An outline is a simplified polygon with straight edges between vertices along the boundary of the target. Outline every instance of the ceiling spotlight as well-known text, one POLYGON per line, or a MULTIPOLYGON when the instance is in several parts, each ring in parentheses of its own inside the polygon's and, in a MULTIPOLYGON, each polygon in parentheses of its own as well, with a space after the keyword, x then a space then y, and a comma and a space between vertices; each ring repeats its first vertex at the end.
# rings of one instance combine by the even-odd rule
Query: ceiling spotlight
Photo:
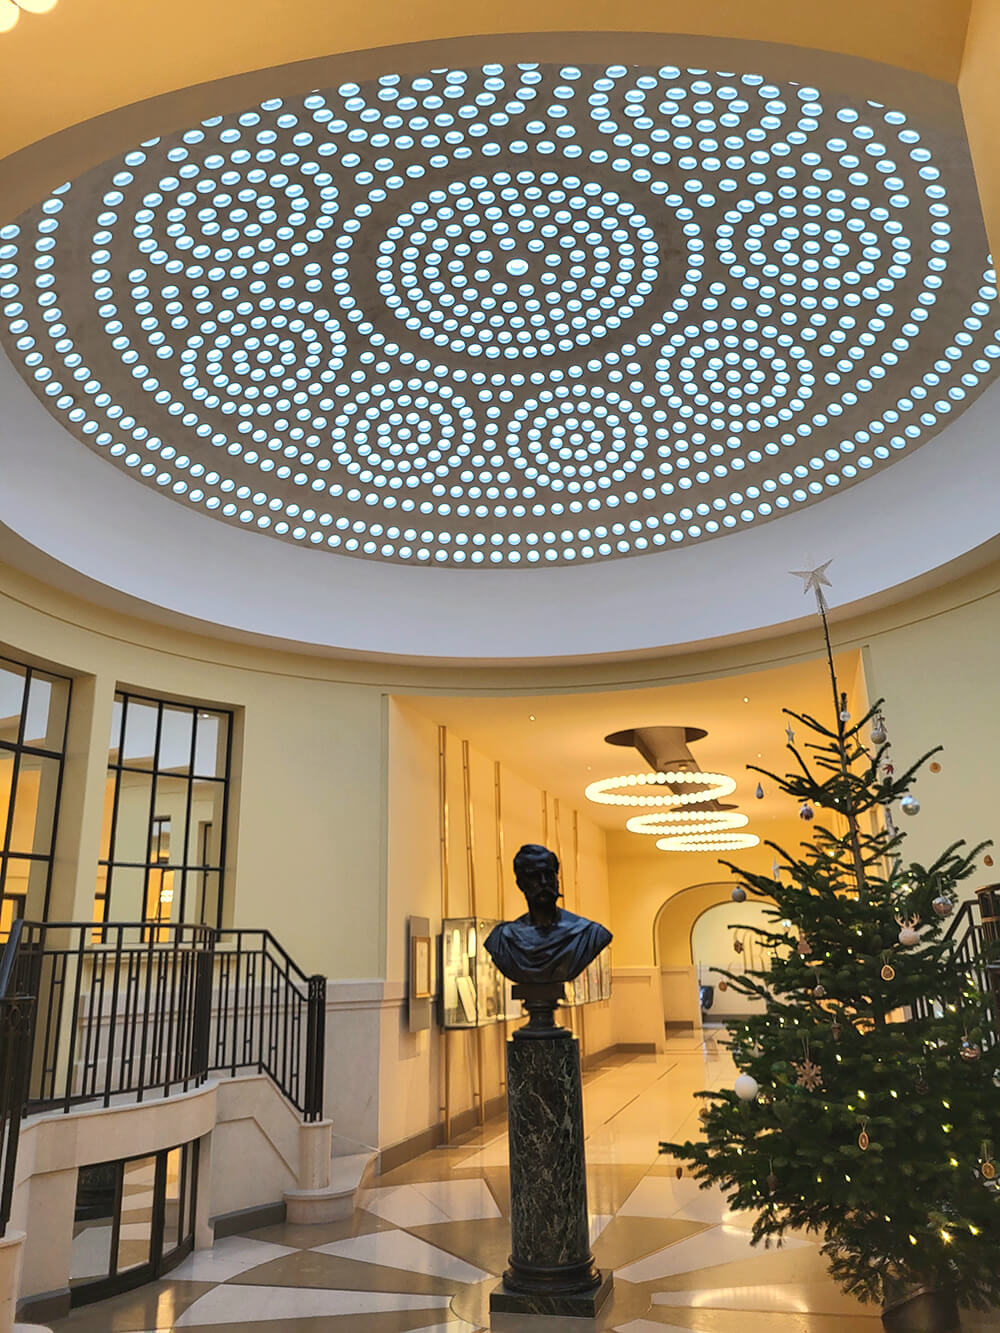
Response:
POLYGON ((700 771, 690 772, 642 773, 601 779, 588 785, 584 791, 588 799, 597 803, 622 806, 641 806, 667 808, 694 805, 727 796, 736 789, 736 780, 726 775, 700 771), (696 791, 679 791, 661 790, 668 784, 672 786, 695 786, 701 789, 696 791), (657 791, 643 790, 651 787, 662 789, 657 791))
POLYGON ((678 811, 660 811, 631 817, 626 824, 626 828, 634 833, 658 836, 678 834, 704 834, 745 827, 750 822, 747 815, 736 811, 716 810, 703 810, 691 808, 678 811))
POLYGON ((760 841, 758 836, 746 833, 723 833, 704 834, 680 833, 659 839, 656 844, 657 848, 664 851, 701 852, 732 851, 746 849, 758 845, 760 841))
POLYGON ((57 0, 0 0, 0 32, 11 30, 17 22, 21 11, 39 14, 47 12, 56 6, 57 0))

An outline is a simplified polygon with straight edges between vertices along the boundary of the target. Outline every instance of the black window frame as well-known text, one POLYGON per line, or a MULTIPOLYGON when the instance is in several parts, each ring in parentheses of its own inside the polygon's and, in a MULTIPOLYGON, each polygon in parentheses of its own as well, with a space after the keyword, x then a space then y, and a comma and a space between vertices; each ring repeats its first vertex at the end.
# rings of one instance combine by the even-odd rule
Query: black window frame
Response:
POLYGON ((149 921, 151 926, 163 925, 147 911, 151 873, 169 871, 181 880, 176 913, 171 913, 171 924, 183 923, 189 896, 200 917, 204 913, 206 881, 210 873, 219 876, 215 920, 193 922, 222 930, 229 826, 229 802, 231 794, 234 710, 214 705, 157 697, 148 693, 119 688, 115 692, 115 703, 121 705, 116 734, 109 736, 106 782, 113 778, 114 786, 107 857, 99 857, 98 867, 105 870, 103 894, 95 889, 94 916, 97 929, 109 922, 113 891, 114 871, 118 868, 144 871, 139 912, 127 910, 123 919, 149 921), (114 856, 123 773, 133 773, 152 778, 145 861, 122 860, 114 856), (187 862, 191 841, 192 793, 195 782, 212 782, 222 787, 218 865, 187 862), (160 777, 187 782, 183 838, 171 837, 171 859, 178 844, 182 847, 182 861, 160 859, 159 838, 154 841, 154 830, 163 817, 156 814, 156 786, 160 777), (186 774, 159 767, 164 710, 192 713, 191 743, 186 774), (205 713, 226 719, 224 773, 217 778, 195 774, 199 715, 205 713), (157 709, 151 767, 123 762, 129 704, 136 704, 157 709))
POLYGON ((72 677, 47 668, 38 667, 5 655, 0 655, 0 667, 9 666, 26 673, 16 740, 11 742, 0 739, 0 754, 13 754, 9 802, 5 821, 0 828, 0 902, 21 900, 21 911, 14 911, 14 919, 25 914, 26 902, 22 895, 8 894, 5 889, 10 861, 46 863, 45 889, 41 920, 48 921, 53 869, 58 831, 73 683, 72 677), (56 760, 58 767, 49 852, 11 852, 10 847, 17 800, 18 779, 23 755, 56 760), (66 702, 60 749, 56 750, 25 743, 24 739, 28 716, 32 677, 36 675, 66 683, 66 702))

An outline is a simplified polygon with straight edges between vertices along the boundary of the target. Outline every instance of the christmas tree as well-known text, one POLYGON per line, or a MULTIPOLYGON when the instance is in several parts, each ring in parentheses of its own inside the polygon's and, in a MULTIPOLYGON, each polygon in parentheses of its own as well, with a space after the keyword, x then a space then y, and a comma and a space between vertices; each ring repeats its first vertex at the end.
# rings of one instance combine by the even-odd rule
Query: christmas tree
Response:
POLYGON ((756 1211, 753 1240, 770 1242, 792 1228, 820 1234, 834 1279, 861 1300, 893 1305, 921 1288, 978 1308, 1000 1303, 1000 1198, 991 1142, 1000 1109, 996 1021, 981 960, 957 950, 946 932, 961 882, 971 874, 978 851, 955 842, 929 866, 904 861, 893 805, 912 815, 920 810, 910 787, 929 754, 896 776, 879 702, 854 724, 838 686, 827 626, 824 567, 804 573, 822 618, 833 697, 832 725, 789 711, 788 738, 795 771, 783 778, 764 773, 798 803, 811 837, 795 854, 777 846, 774 876, 748 874, 725 862, 742 879, 732 896, 740 902, 748 891, 772 901, 770 928, 733 927, 754 933, 770 957, 768 969, 726 973, 732 988, 765 1001, 764 1011, 731 1024, 729 1041, 739 1074, 733 1091, 704 1092, 703 1140, 660 1147, 690 1165, 695 1177, 726 1190, 731 1208, 756 1211), (794 724, 812 739, 797 743, 794 724))

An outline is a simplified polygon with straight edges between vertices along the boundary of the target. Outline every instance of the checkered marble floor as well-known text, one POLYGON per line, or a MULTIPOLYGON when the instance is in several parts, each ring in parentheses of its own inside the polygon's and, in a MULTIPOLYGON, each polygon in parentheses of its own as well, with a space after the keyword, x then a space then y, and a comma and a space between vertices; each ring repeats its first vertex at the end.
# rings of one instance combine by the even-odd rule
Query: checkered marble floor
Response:
MULTIPOLYGON (((468 1333, 489 1327, 488 1300, 509 1255, 509 1182, 505 1127, 498 1123, 452 1147, 435 1150, 374 1181, 351 1219, 320 1227, 275 1226, 220 1240, 211 1251, 194 1253, 164 1281, 78 1311, 52 1326, 57 1333, 151 1333, 174 1329, 200 1333, 246 1328, 251 1333, 468 1333)), ((663 1056, 613 1060, 584 1083, 593 1254, 601 1267, 615 1270, 615 1293, 596 1322, 503 1316, 492 1327, 518 1333, 611 1333, 879 1333, 878 1311, 855 1303, 830 1281, 824 1262, 811 1238, 791 1236, 780 1250, 750 1247, 748 1217, 729 1213, 722 1196, 682 1177, 657 1159, 657 1141, 693 1134, 698 1113, 692 1092, 731 1081, 731 1063, 712 1038, 673 1040, 663 1056)), ((967 1317, 965 1333, 1000 1330, 1000 1318, 967 1317)))

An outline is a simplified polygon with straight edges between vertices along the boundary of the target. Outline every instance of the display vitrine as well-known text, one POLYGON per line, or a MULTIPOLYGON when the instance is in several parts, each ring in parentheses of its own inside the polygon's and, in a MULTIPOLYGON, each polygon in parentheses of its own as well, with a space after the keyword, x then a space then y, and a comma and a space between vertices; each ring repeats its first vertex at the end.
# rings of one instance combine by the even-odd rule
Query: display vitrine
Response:
POLYGON ((507 1001, 504 979, 483 947, 483 941, 497 922, 489 919, 467 917, 446 919, 442 923, 441 958, 441 1020, 443 1028, 476 1028, 494 1023, 505 1017, 507 1001))

